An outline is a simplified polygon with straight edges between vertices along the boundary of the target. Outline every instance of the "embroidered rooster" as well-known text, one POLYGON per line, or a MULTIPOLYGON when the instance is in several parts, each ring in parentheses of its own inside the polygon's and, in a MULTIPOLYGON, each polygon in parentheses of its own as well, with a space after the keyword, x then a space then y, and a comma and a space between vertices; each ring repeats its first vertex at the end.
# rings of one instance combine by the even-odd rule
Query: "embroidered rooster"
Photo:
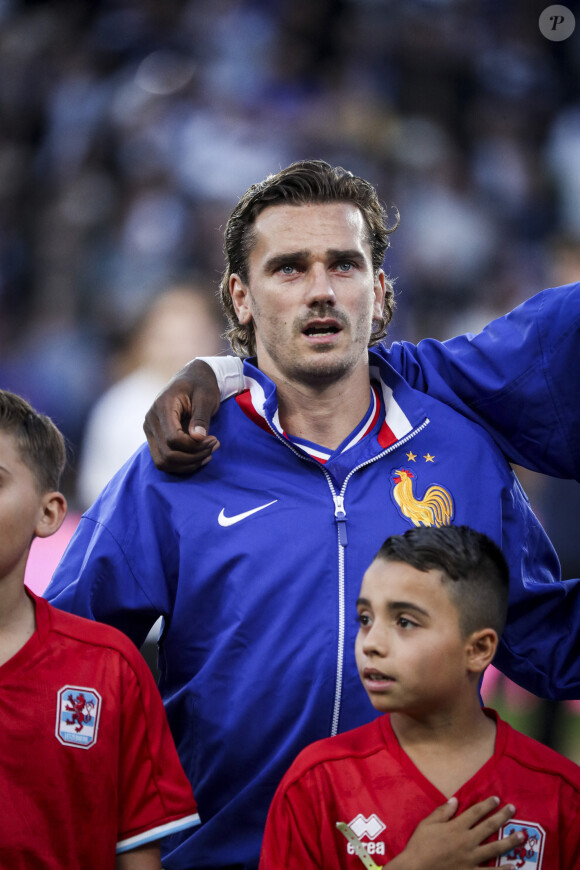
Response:
POLYGON ((414 477, 413 473, 407 469, 395 470, 393 495, 403 515, 409 519, 416 526, 440 526, 448 524, 451 520, 454 508, 451 496, 444 488, 438 485, 433 485, 428 488, 423 499, 417 499, 413 492, 412 478, 414 477))

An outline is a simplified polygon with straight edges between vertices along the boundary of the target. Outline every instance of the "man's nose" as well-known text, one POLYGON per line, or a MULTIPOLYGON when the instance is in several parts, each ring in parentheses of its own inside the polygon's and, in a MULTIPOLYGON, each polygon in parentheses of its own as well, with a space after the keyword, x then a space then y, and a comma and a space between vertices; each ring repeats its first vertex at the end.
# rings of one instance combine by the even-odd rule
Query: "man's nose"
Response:
POLYGON ((321 264, 314 264, 310 271, 307 295, 307 303, 310 305, 322 302, 326 304, 334 305, 336 302, 336 298, 332 284, 331 277, 325 267, 321 264))

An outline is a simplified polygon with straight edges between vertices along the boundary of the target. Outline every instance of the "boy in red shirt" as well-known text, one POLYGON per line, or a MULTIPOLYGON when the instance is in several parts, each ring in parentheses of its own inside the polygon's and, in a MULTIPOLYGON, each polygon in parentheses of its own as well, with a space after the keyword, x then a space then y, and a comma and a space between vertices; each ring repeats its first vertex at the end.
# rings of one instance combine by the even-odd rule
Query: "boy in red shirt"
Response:
POLYGON ((490 539, 466 527, 416 527, 405 534, 387 539, 365 574, 357 604, 359 627, 356 643, 358 671, 374 708, 385 714, 369 724, 307 747, 297 758, 280 785, 269 812, 260 869, 352 868, 388 865, 396 870, 498 866, 539 870, 571 870, 580 866, 580 768, 550 749, 515 731, 492 711, 481 707, 478 689, 481 675, 492 661, 507 614, 509 577, 503 554, 490 539), (461 811, 493 793, 512 805, 513 816, 488 843, 476 847, 462 865, 434 861, 425 824, 416 824, 450 798, 461 811), (352 837, 350 843, 336 825, 342 821, 365 847, 366 857, 352 837))
POLYGON ((0 390, 0 722, 0 793, 3 797, 0 818, 0 866, 21 870, 161 870, 159 838, 200 823, 190 785, 181 768, 153 677, 136 647, 116 629, 58 611, 24 587, 24 572, 33 537, 48 537, 58 530, 66 513, 66 502, 58 488, 66 457, 64 439, 54 424, 16 395, 0 390))

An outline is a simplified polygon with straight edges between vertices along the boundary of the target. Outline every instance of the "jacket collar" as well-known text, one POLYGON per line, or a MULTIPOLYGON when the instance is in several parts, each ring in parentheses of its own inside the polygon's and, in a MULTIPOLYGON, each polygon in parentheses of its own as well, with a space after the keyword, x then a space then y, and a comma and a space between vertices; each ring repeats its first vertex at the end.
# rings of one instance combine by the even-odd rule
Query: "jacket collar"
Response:
MULTIPOLYGON (((382 400, 380 411, 381 424, 375 437, 359 438, 358 426, 341 446, 341 451, 335 451, 332 455, 322 447, 319 451, 316 445, 294 445, 324 464, 330 459, 328 466, 329 470, 336 465, 336 473, 341 477, 345 468, 373 458, 384 450, 411 436, 415 429, 423 425, 427 418, 420 400, 421 395, 411 388, 407 383, 377 351, 370 349, 369 354, 369 369, 371 380, 376 386, 375 392, 382 400)), ((243 412, 257 425, 264 430, 287 439, 279 418, 276 384, 257 368, 255 358, 244 361, 244 372, 248 389, 235 399, 243 412)))
MULTIPOLYGON (((406 437, 411 431, 424 423, 426 415, 421 403, 420 397, 378 352, 370 348, 369 353, 369 369, 371 380, 379 384, 385 411, 385 418, 379 437, 379 441, 382 447, 386 447, 406 437)), ((284 432, 279 419, 277 388, 273 381, 257 368, 255 358, 244 360, 244 372, 248 389, 245 399, 241 404, 244 412, 262 428, 268 431, 272 429, 284 437, 284 432)))

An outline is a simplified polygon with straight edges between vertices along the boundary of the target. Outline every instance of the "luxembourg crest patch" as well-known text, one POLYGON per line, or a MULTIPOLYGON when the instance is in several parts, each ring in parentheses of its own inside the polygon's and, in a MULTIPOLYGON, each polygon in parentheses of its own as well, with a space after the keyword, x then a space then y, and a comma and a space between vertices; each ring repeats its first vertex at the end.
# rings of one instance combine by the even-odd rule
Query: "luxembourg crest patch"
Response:
POLYGON ((74 686, 64 686, 57 694, 56 736, 61 744, 87 749, 96 744, 102 701, 101 697, 97 691, 90 688, 74 686))
POLYGON ((542 865, 546 834, 544 830, 539 824, 520 820, 514 819, 501 828, 498 836, 499 840, 518 831, 523 832, 526 838, 523 842, 507 853, 501 856, 496 866, 512 864, 520 870, 540 870, 542 865))

